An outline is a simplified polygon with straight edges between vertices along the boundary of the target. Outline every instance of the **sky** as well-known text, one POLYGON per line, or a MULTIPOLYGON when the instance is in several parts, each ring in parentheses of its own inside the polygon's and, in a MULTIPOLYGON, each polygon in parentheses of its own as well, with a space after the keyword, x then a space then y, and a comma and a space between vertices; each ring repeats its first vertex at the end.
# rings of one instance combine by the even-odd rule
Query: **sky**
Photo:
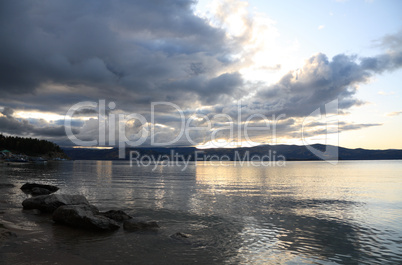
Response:
POLYGON ((263 1, 213 0, 187 1, 183 0, 113 1, 98 0, 88 1, 19 1, 5 0, 0 2, 0 134, 46 139, 64 146, 90 145, 103 146, 116 146, 123 142, 130 145, 151 146, 196 146, 201 148, 251 146, 262 144, 332 144, 350 148, 385 149, 402 149, 402 12, 402 2, 395 0, 355 0, 263 1))

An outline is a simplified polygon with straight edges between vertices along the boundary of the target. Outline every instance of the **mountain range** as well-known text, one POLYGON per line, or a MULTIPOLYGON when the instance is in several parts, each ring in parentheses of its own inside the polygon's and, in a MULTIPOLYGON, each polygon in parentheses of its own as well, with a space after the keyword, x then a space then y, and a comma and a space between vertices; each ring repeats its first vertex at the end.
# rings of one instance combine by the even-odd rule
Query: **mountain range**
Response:
MULTIPOLYGON (((134 152, 136 156, 160 157, 163 156, 165 157, 175 155, 180 158, 192 161, 202 158, 211 159, 216 159, 220 157, 224 157, 224 159, 232 161, 240 158, 244 160, 252 159, 252 157, 268 157, 272 160, 280 158, 289 161, 322 160, 319 156, 317 156, 310 151, 312 149, 323 152, 329 148, 337 148, 333 146, 329 146, 318 144, 309 146, 287 145, 262 145, 253 147, 233 148, 224 148, 198 149, 195 147, 172 147, 166 148, 160 147, 126 148, 125 153, 126 155, 124 159, 130 159, 130 152, 134 152)), ((402 150, 397 149, 379 150, 362 149, 362 148, 353 149, 338 147, 338 153, 337 158, 340 160, 389 160, 402 159, 402 150)), ((118 148, 106 149, 82 148, 62 147, 63 151, 73 160, 119 160, 118 148)))

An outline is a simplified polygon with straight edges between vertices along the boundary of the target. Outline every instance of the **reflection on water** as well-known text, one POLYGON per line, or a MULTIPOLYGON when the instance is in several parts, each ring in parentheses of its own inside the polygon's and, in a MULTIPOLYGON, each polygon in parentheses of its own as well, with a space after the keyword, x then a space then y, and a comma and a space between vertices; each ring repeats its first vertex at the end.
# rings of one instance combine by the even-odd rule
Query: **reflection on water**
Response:
POLYGON ((14 188, 0 188, 0 212, 4 212, 0 218, 22 224, 28 228, 29 237, 22 236, 0 250, 0 258, 22 263, 27 262, 24 258, 14 254, 29 250, 39 263, 64 263, 56 257, 62 255, 68 257, 65 261, 80 264, 122 262, 131 263, 134 258, 137 264, 161 263, 240 264, 292 264, 296 263, 329 264, 370 264, 401 263, 402 241, 402 161, 354 161, 342 162, 335 166, 320 162, 288 162, 286 167, 265 167, 239 166, 229 162, 221 166, 191 165, 186 168, 157 166, 155 171, 142 167, 130 167, 128 162, 94 161, 73 161, 75 162, 51 163, 45 166, 27 165, 11 167, 0 165, 0 184, 15 184, 14 188), (101 209, 122 209, 134 216, 144 217, 158 221, 162 229, 157 233, 127 233, 121 229, 114 233, 101 234, 54 225, 49 216, 38 215, 29 211, 21 211, 20 203, 27 196, 18 189, 26 181, 42 182, 59 186, 61 190, 57 193, 82 194, 92 203, 101 209), (169 237, 176 232, 191 234, 190 238, 179 240, 169 237))

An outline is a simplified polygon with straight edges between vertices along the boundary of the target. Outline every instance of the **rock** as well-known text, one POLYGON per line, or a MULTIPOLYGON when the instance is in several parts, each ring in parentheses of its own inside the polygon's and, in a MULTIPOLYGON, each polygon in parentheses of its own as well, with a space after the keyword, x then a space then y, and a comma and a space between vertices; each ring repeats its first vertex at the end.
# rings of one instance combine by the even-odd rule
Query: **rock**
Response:
POLYGON ((152 230, 156 230, 160 227, 159 226, 155 221, 140 221, 131 219, 129 220, 124 221, 123 226, 124 229, 128 231, 137 231, 152 230))
POLYGON ((38 187, 34 187, 33 189, 32 187, 31 194, 35 196, 40 195, 47 195, 53 193, 47 189, 38 187))
POLYGON ((99 230, 109 231, 118 229, 120 227, 118 223, 111 219, 101 215, 98 215, 98 211, 96 207, 91 205, 64 205, 66 206, 61 206, 56 209, 53 214, 53 219, 55 222, 65 224, 74 227, 99 230))
POLYGON ((20 189, 28 193, 32 193, 34 188, 38 188, 45 189, 49 191, 49 194, 57 191, 59 188, 55 186, 42 184, 32 183, 25 183, 20 189))
POLYGON ((179 232, 176 233, 170 236, 171 238, 180 240, 181 239, 186 239, 190 237, 190 235, 188 234, 186 234, 179 232))
POLYGON ((101 215, 114 220, 120 222, 131 219, 132 217, 128 215, 123 211, 119 210, 108 210, 110 211, 100 213, 100 215, 101 215))
POLYGON ((32 197, 27 199, 22 202, 24 209, 37 209, 43 212, 53 213, 58 207, 65 205, 77 205, 82 204, 89 205, 89 203, 85 197, 81 195, 77 195, 55 194, 50 195, 43 195, 32 197))

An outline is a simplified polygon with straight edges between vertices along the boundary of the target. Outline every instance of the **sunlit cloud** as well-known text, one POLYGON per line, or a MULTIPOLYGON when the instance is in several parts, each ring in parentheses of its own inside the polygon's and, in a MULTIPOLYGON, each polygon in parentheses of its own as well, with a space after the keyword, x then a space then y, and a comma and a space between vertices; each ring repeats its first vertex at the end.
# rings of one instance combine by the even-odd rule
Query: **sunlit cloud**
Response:
POLYGON ((295 60, 294 54, 300 49, 298 40, 296 38, 291 44, 281 42, 278 30, 275 25, 277 23, 265 14, 249 10, 249 5, 246 1, 232 0, 213 0, 209 6, 208 12, 200 15, 207 17, 213 26, 225 29, 227 34, 228 38, 238 44, 239 49, 235 50, 232 55, 237 62, 232 69, 238 70, 246 80, 253 81, 262 81, 266 83, 276 82, 288 71, 295 68, 303 62, 295 60))
POLYGON ((47 121, 48 122, 59 120, 64 120, 64 115, 60 115, 53 113, 46 112, 28 111, 16 111, 14 115, 16 118, 31 119, 42 119, 47 121))
POLYGON ((396 111, 394 112, 386 113, 385 116, 389 116, 389 117, 401 115, 402 113, 402 111, 396 111))

